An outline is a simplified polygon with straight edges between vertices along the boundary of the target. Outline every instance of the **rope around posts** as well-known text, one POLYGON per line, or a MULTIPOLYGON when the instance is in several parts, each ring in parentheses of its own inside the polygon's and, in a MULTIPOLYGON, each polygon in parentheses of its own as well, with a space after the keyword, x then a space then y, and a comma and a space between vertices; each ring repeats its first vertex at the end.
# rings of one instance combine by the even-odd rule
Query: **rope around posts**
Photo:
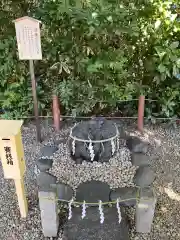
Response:
MULTIPOLYGON (((138 201, 140 200, 140 190, 142 190, 138 187, 137 193, 135 198, 131 198, 123 199, 117 198, 117 200, 105 202, 102 202, 102 205, 116 204, 118 199, 119 203, 127 201, 135 200, 138 201)), ((84 200, 83 202, 74 201, 74 200, 72 201, 73 198, 70 200, 69 201, 64 199, 56 198, 55 201, 59 201, 67 203, 71 203, 73 205, 82 205, 84 204, 84 200)), ((86 205, 99 205, 99 202, 85 202, 86 205)), ((40 197, 40 199, 53 200, 54 200, 54 198, 48 197, 40 197)), ((144 201, 148 201, 150 199, 148 198, 143 198, 144 201)), ((153 194, 155 197, 154 188, 153 190, 153 194)))
MULTIPOLYGON (((119 199, 119 197, 116 201, 102 202, 102 205, 105 205, 116 204, 117 202, 118 199, 120 204, 121 203, 127 201, 135 200, 138 201, 140 200, 140 197, 137 198, 131 198, 120 200, 119 199)), ((63 199, 59 199, 57 198, 54 200, 63 202, 67 203, 70 203, 71 201, 72 205, 83 205, 84 203, 85 202, 79 202, 70 200, 70 201, 63 199)), ((99 205, 99 202, 94 203, 86 202, 85 203, 87 205, 99 205)), ((53 200, 55 199, 48 197, 40 197, 40 199, 53 200)), ((147 198, 143 198, 143 201, 149 201, 149 199, 147 198)))
MULTIPOLYGON (((116 204, 118 199, 119 203, 120 203, 133 200, 139 201, 140 199, 140 194, 141 188, 139 187, 137 187, 137 193, 135 198, 131 198, 123 199, 117 198, 117 200, 105 202, 102 202, 102 205, 116 204)), ((73 198, 70 200, 69 201, 64 199, 56 198, 55 201, 59 201, 67 203, 71 203, 70 202, 75 205, 82 205, 84 204, 84 200, 83 202, 74 201, 73 198), (73 203, 72 201, 73 199, 73 203)), ((99 202, 85 202, 86 205, 99 205, 99 202)), ((40 199, 53 200, 54 200, 54 198, 48 197, 40 197, 40 199)), ((149 198, 143 197, 143 201, 149 201, 149 198)), ((155 196, 155 193, 154 188, 152 188, 153 196, 155 196)))
MULTIPOLYGON (((118 100, 116 101, 117 103, 126 102, 137 101, 140 99, 128 99, 126 100, 118 100)), ((147 99, 149 98, 145 99, 145 101, 153 102, 157 102, 159 100, 151 99, 147 99)), ((108 103, 108 101, 98 101, 97 99, 98 102, 103 103, 108 103)), ((82 100, 78 100, 75 102, 85 102, 82 100)))
MULTIPOLYGON (((141 198, 129 198, 127 199, 119 200, 119 203, 127 201, 135 200, 139 200, 141 198)), ((116 204, 117 203, 117 199, 116 201, 102 202, 102 205, 116 204)), ((72 202, 71 201, 70 199, 70 201, 63 199, 59 199, 57 198, 54 200, 63 202, 68 203, 72 202)), ((83 205, 84 203, 84 202, 80 202, 74 201, 73 200, 72 205, 74 204, 75 206, 76 204, 79 205, 83 205)), ((99 205, 99 202, 94 203, 86 202, 85 203, 87 205, 99 205)), ((40 197, 40 199, 53 200, 55 199, 48 197, 40 197)), ((147 200, 149 199, 143 198, 143 200, 147 200)))
POLYGON ((90 142, 95 143, 101 143, 111 141, 115 139, 119 136, 119 132, 117 127, 115 123, 114 125, 116 129, 116 135, 110 138, 101 140, 90 140, 92 139, 87 140, 81 139, 74 136, 72 134, 73 129, 80 123, 76 124, 75 123, 74 127, 72 127, 69 137, 73 139, 74 140, 81 142, 88 143, 90 142))
MULTIPOLYGON (((60 119, 68 119, 66 118, 75 119, 91 119, 95 116, 91 117, 80 116, 64 115, 60 115, 60 119)), ((107 119, 133 119, 135 120, 139 117, 117 117, 103 116, 99 116, 104 118, 107 119)), ((167 120, 180 121, 180 118, 175 118, 171 117, 173 118, 153 118, 156 120, 167 120)), ((36 117, 34 116, 27 116, 23 117, 23 115, 21 118, 17 118, 14 120, 21 119, 33 119, 36 117)), ((47 116, 39 116, 39 118, 45 118, 43 119, 53 118, 53 116, 49 115, 47 116)), ((149 119, 148 117, 144 117, 144 119, 149 119)))

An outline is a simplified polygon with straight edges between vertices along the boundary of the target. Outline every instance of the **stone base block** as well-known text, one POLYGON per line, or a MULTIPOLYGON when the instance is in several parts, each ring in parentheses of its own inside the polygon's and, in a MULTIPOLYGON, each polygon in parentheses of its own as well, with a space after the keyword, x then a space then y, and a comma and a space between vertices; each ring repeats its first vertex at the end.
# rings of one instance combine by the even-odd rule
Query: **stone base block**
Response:
POLYGON ((56 200, 56 194, 53 192, 47 192, 39 191, 39 204, 41 212, 41 218, 42 230, 45 237, 56 237, 58 232, 59 223, 58 210, 58 204, 56 200))

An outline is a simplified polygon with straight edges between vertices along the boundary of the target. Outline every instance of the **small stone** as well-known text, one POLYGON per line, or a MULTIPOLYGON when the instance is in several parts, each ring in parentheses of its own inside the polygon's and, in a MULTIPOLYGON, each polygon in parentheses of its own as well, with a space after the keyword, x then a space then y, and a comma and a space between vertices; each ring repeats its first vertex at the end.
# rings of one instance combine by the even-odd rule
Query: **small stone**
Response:
POLYGON ((129 137, 126 142, 127 146, 131 152, 138 153, 146 153, 148 149, 148 143, 144 141, 137 137, 129 137))
POLYGON ((37 165, 39 170, 41 171, 45 171, 49 170, 52 166, 53 161, 51 160, 53 159, 48 159, 40 158, 39 160, 38 158, 37 165))
POLYGON ((138 190, 136 187, 126 187, 122 188, 118 188, 114 190, 111 191, 110 198, 111 201, 116 201, 119 197, 120 203, 118 203, 122 206, 134 206, 136 205, 136 201, 138 190), (127 200, 125 199, 133 199, 131 200, 127 200), (122 201, 121 203, 121 200, 126 200, 126 201, 122 201))
POLYGON ((146 187, 152 184, 155 178, 155 175, 153 170, 148 166, 143 166, 145 167, 139 167, 139 170, 138 168, 134 177, 134 182, 136 185, 141 187, 142 188, 146 187))
POLYGON ((46 146, 48 145, 44 146, 41 150, 41 158, 47 158, 52 157, 54 153, 58 150, 58 147, 56 146, 46 146))
POLYGON ((142 153, 132 153, 131 162, 132 160, 132 165, 137 166, 149 166, 150 164, 149 157, 146 155, 142 153))

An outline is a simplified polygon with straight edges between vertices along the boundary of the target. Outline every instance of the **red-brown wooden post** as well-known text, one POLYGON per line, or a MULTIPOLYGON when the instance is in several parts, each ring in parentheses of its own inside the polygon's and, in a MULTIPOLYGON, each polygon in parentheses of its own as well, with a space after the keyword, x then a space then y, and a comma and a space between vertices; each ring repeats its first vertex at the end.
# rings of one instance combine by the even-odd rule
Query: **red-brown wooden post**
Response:
POLYGON ((57 132, 58 131, 60 130, 60 113, 59 100, 57 95, 53 95, 53 114, 54 126, 57 132))
POLYGON ((139 99, 138 108, 138 130, 141 132, 143 132, 144 118, 144 114, 145 100, 145 96, 141 95, 140 95, 139 99))

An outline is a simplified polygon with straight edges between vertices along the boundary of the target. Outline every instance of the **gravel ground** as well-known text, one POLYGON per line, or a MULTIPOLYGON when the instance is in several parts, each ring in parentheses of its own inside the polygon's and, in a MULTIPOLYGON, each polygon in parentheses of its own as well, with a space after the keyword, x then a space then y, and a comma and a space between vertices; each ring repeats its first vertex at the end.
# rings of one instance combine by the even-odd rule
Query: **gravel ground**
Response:
MULTIPOLYGON (((162 124, 160 125, 146 125, 143 138, 150 142, 150 146, 148 154, 151 156, 151 163, 156 175, 156 179, 154 183, 154 187, 158 197, 158 202, 155 215, 154 223, 150 234, 137 234, 134 229, 134 222, 133 218, 134 212, 134 208, 128 211, 131 218, 131 239, 140 240, 180 240, 180 220, 179 216, 180 208, 180 165, 179 158, 180 152, 179 148, 180 144, 180 127, 175 127, 171 125, 162 124)), ((45 239, 41 232, 40 214, 38 206, 36 179, 34 171, 35 162, 40 152, 40 148, 47 143, 51 143, 56 140, 59 140, 65 143, 67 139, 67 135, 69 131, 69 127, 65 125, 60 134, 56 134, 51 126, 43 126, 42 131, 44 136, 44 140, 42 144, 36 144, 35 137, 35 129, 34 124, 30 123, 23 127, 23 138, 27 169, 25 179, 29 206, 29 210, 27 219, 23 220, 20 218, 13 181, 11 180, 4 180, 2 167, 0 164, 0 239, 5 240, 22 240, 45 239)), ((126 122, 127 123, 118 122, 118 124, 123 127, 124 131, 129 133, 132 135, 138 135, 132 123, 126 122)), ((55 154, 55 159, 59 159, 59 155, 63 158, 64 155, 68 156, 64 148, 64 153, 60 152, 55 154)), ((69 183, 75 188, 77 183, 73 184, 73 177, 69 183)), ((64 182, 68 181, 66 174, 62 176, 64 182)), ((116 181, 114 181, 110 187, 115 187, 116 181)), ((64 163, 67 163, 68 159, 64 158, 64 163)), ((57 239, 61 239, 60 233, 57 239)), ((121 154, 125 152, 122 148, 121 154)))
POLYGON ((53 168, 49 171, 56 176, 59 181, 69 185, 75 190, 79 185, 83 182, 94 180, 105 182, 109 184, 110 188, 127 187, 134 186, 133 179, 136 169, 136 167, 132 166, 130 159, 130 152, 127 148, 123 147, 119 149, 119 150, 114 157, 110 159, 109 163, 99 163, 97 162, 89 163, 84 160, 82 164, 76 165, 75 163, 71 158, 66 144, 61 143, 59 146, 59 150, 54 154, 53 168))

